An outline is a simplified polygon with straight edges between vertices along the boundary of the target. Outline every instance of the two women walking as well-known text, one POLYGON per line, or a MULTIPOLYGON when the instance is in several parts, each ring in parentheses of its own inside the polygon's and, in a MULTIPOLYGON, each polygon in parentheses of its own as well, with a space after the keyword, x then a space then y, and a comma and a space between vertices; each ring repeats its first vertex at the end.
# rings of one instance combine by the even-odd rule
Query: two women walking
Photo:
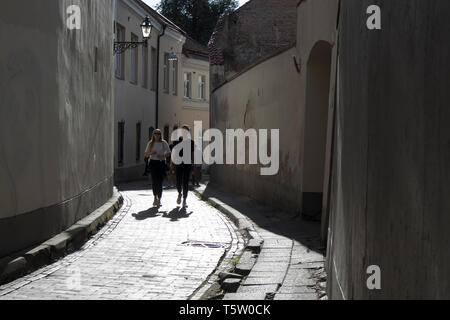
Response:
MULTIPOLYGON (((149 158, 149 162, 154 198, 153 206, 160 206, 163 189, 163 182, 167 172, 166 159, 171 158, 171 150, 167 142, 162 139, 161 130, 157 129, 153 131, 152 140, 148 143, 144 156, 149 158)), ((190 163, 182 163, 175 166, 171 161, 171 169, 175 168, 177 189, 178 193, 177 204, 181 204, 183 198, 183 207, 185 207, 187 199, 189 187, 189 182, 192 171, 192 163, 195 146, 194 142, 190 139, 185 139, 182 135, 178 141, 173 142, 174 147, 181 143, 185 143, 189 144, 191 155, 191 159, 190 163)), ((183 126, 184 133, 188 133, 190 130, 188 126, 183 126)), ((182 149, 179 156, 183 157, 183 151, 182 149)))

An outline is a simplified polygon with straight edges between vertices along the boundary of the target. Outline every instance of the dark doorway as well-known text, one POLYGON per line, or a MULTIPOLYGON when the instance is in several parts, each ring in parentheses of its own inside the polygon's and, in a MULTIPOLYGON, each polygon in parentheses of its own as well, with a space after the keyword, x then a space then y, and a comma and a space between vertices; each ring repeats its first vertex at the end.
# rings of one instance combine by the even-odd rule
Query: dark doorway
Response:
POLYGON ((119 122, 118 125, 118 166, 123 166, 124 162, 124 148, 125 122, 119 122))
POLYGON ((303 214, 306 218, 320 221, 321 217, 323 204, 324 184, 326 161, 327 137, 330 89, 331 68, 332 58, 332 46, 328 43, 324 41, 320 41, 313 48, 310 55, 307 67, 307 82, 305 120, 305 130, 303 172, 303 183, 302 187, 303 193, 303 214))

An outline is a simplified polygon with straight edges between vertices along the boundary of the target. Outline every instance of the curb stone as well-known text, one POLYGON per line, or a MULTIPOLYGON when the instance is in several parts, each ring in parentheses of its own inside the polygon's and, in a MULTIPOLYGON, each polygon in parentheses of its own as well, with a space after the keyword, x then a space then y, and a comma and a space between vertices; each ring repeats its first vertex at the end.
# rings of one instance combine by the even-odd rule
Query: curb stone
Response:
MULTIPOLYGON (((249 241, 245 245, 239 261, 234 268, 234 273, 242 277, 248 276, 256 262, 256 257, 253 256, 259 253, 264 242, 263 238, 258 233, 254 225, 247 217, 237 210, 217 199, 213 197, 208 197, 205 195, 206 185, 201 184, 201 187, 193 190, 201 199, 207 202, 227 216, 237 227, 241 233, 243 233, 249 241)), ((254 298, 257 296, 253 293, 247 296, 249 294, 236 293, 237 290, 242 287, 242 279, 224 279, 222 282, 222 289, 227 291, 223 299, 227 300, 236 296, 242 299, 250 298, 254 298)), ((263 296, 258 295, 258 299, 263 296)), ((266 299, 264 294, 264 296, 262 300, 266 299)))
POLYGON ((36 247, 22 251, 18 254, 0 259, 0 285, 5 284, 36 270, 62 257, 68 253, 81 247, 89 238, 100 230, 119 210, 123 203, 123 198, 115 187, 113 195, 105 204, 86 217, 80 220, 73 225, 71 227, 36 247))

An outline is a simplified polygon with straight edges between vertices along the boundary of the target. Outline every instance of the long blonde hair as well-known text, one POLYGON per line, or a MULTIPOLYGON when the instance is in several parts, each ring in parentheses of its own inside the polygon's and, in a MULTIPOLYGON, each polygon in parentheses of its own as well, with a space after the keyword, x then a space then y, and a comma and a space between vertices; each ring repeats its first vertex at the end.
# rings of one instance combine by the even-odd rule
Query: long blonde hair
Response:
POLYGON ((155 129, 152 134, 152 138, 150 142, 150 147, 149 151, 150 153, 152 152, 154 143, 156 142, 154 137, 155 135, 155 133, 160 133, 160 137, 161 137, 159 142, 163 142, 162 143, 166 142, 162 137, 162 133, 160 129, 155 129))

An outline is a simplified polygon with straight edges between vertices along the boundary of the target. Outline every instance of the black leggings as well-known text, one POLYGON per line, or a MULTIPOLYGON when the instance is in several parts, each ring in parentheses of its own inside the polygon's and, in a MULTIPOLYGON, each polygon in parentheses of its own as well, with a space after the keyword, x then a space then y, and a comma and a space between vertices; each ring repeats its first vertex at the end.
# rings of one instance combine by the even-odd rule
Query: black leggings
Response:
POLYGON ((189 186, 189 182, 192 169, 192 165, 188 164, 181 164, 176 166, 176 173, 177 189, 179 194, 183 193, 183 197, 186 199, 188 195, 189 186))
POLYGON ((151 160, 150 163, 150 169, 152 180, 152 187, 154 196, 156 196, 160 198, 162 197, 163 187, 163 182, 165 175, 165 161, 151 160))

